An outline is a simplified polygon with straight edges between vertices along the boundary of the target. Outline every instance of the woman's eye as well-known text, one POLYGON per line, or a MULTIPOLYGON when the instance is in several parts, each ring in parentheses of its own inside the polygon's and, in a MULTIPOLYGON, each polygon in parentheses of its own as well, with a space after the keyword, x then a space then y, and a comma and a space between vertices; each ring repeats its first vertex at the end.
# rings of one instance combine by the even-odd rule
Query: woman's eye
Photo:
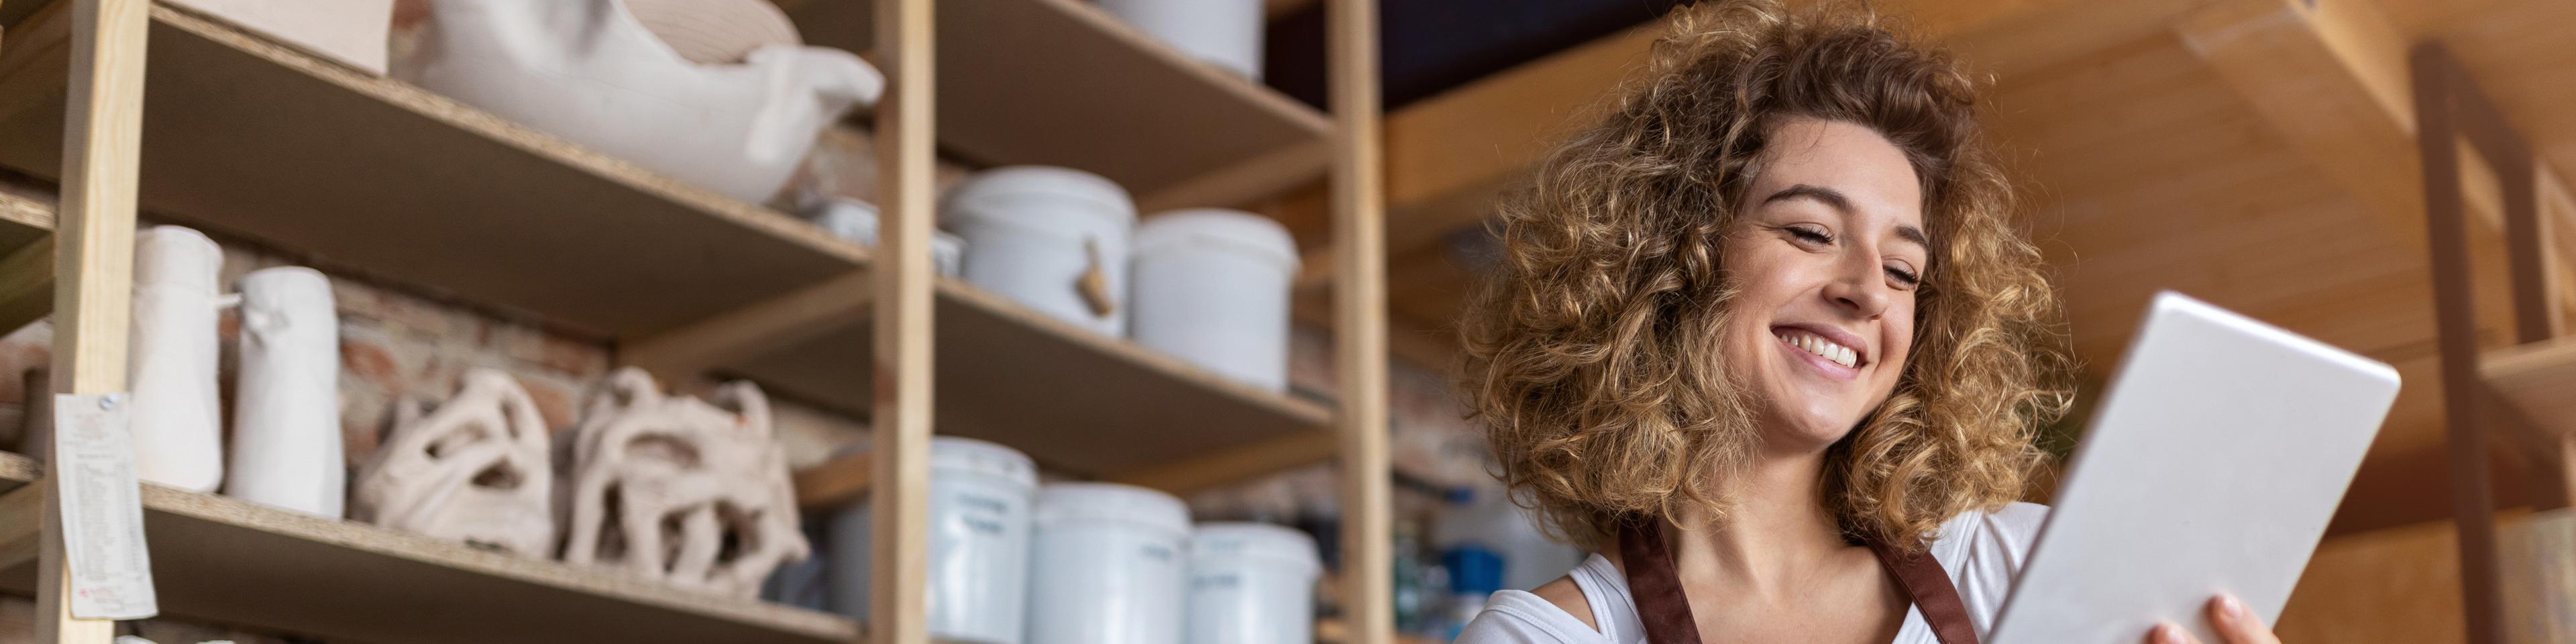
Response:
POLYGON ((1830 234, 1822 230, 1810 227, 1800 226, 1792 226, 1784 229, 1800 241, 1816 244, 1829 244, 1834 240, 1830 234))
POLYGON ((1912 287, 1920 284, 1920 276, 1909 269, 1901 266, 1891 266, 1885 269, 1890 277, 1902 286, 1912 287))

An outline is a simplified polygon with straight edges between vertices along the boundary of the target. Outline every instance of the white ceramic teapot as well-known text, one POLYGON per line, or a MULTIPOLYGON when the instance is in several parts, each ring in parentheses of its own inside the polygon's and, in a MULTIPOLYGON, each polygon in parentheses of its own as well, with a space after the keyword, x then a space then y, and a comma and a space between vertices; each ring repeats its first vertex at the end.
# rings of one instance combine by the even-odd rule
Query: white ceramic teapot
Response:
POLYGON ((747 201, 766 201, 785 184, 822 129, 853 106, 872 104, 884 89, 884 77, 860 58, 841 50, 780 44, 753 49, 740 64, 693 63, 656 36, 619 0, 435 0, 413 51, 392 66, 395 76, 487 111, 701 187, 747 201))

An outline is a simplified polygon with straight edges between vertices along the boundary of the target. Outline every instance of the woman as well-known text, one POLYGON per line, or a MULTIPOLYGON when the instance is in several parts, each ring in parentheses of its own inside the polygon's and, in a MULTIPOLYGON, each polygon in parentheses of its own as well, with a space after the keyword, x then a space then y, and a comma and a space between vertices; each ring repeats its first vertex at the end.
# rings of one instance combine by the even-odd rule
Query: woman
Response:
MULTIPOLYGON (((2014 501, 2044 455, 2032 445, 2033 429, 2065 411, 2064 348, 2038 252, 2011 227, 2011 190, 1981 138, 1975 85, 1947 55, 1890 34, 1868 15, 1788 15, 1769 2, 1706 3, 1677 11, 1642 77, 1614 112, 1558 149, 1502 211, 1503 262, 1462 323, 1469 349, 1463 382, 1511 490, 1556 532, 1599 553, 1567 576, 1529 592, 1500 592, 1457 641, 1464 644, 1694 644, 1700 642, 1964 643, 1989 629, 2047 508, 2014 501)), ((2275 643, 2268 629, 2231 599, 2218 597, 2205 616, 2230 644, 2275 643)), ((2144 635, 2148 642, 2189 641, 2169 623, 2144 635)))

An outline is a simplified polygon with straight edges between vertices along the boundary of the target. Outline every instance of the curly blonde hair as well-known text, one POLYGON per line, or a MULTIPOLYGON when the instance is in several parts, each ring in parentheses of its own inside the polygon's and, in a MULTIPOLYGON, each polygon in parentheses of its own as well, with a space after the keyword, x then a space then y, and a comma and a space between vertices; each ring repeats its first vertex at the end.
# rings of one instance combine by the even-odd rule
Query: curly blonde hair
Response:
POLYGON ((2040 254, 2013 225, 2014 195, 1977 122, 1978 84, 1945 52, 1899 36, 1866 10, 1824 9, 1794 16, 1768 1, 1708 2, 1674 11, 1644 70, 1600 123, 1572 135, 1500 207, 1502 258, 1460 322, 1466 351, 1461 386, 1516 500, 1538 510, 1557 537, 1598 548, 1623 521, 1672 516, 1693 505, 1723 523, 1732 500, 1731 479, 1749 461, 1758 440, 1748 393, 1730 379, 1720 336, 1732 297, 1720 250, 1774 127, 1790 116, 1848 122, 1872 128, 1906 153, 1922 185, 1932 253, 1919 290, 1913 355, 1889 398, 1832 448, 1818 494, 1852 538, 1905 543, 1928 536, 1949 516, 2014 500, 2045 455, 2032 440, 2039 427, 2064 413, 2069 397, 2066 341, 2040 254))

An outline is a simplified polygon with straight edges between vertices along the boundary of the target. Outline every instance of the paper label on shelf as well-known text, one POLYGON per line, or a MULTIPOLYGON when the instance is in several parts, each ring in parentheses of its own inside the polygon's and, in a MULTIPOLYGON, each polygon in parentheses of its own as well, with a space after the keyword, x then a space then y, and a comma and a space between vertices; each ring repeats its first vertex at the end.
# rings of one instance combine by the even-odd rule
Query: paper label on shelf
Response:
POLYGON ((134 469, 128 393, 98 395, 56 394, 55 402, 54 458, 51 467, 58 490, 69 587, 69 608, 74 617, 88 619, 138 619, 157 615, 157 602, 144 535, 139 486, 134 469))

